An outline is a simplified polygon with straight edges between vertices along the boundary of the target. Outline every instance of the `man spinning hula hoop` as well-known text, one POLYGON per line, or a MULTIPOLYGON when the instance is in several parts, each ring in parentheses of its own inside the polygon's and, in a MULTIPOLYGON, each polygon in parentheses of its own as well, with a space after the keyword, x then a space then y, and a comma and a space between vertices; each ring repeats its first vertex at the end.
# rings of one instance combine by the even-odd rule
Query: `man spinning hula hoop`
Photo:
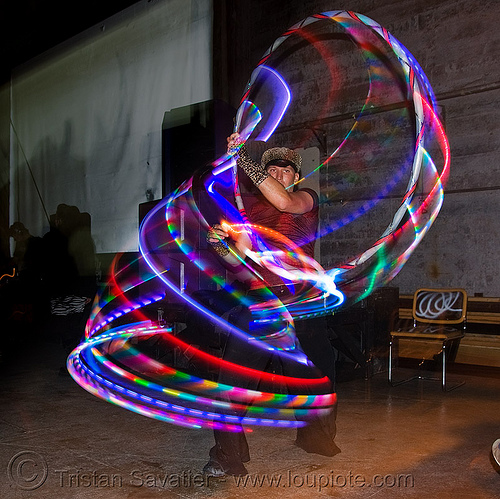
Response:
MULTIPOLYGON (((237 166, 243 170, 260 192, 260 198, 247 212, 250 223, 268 228, 280 233, 299 246, 306 256, 314 258, 314 242, 318 225, 318 196, 312 189, 292 190, 292 186, 299 180, 302 160, 299 154, 285 147, 276 147, 263 152, 260 165, 252 159, 240 139, 236 132, 228 138, 228 152, 240 147, 237 157, 237 166)), ((215 444, 210 451, 210 458, 203 471, 209 475, 219 477, 230 475, 247 475, 245 464, 251 459, 244 432, 228 432, 214 429, 215 444)), ((326 318, 320 317, 304 321, 297 321, 295 331, 303 351, 319 370, 331 380, 333 390, 335 371, 335 355, 327 334, 326 318)), ((340 452, 334 441, 336 431, 334 410, 330 415, 308 419, 308 425, 298 428, 295 444, 308 452, 331 456, 340 452)), ((246 250, 252 249, 252 243, 245 231, 235 233, 220 225, 214 225, 207 235, 207 240, 216 252, 229 264, 237 266, 245 259, 246 250)), ((249 282, 249 294, 258 295, 260 289, 267 287, 281 300, 292 295, 279 276, 264 268, 258 268, 263 280, 253 279, 249 282)), ((248 347, 243 340, 229 336, 223 354, 225 360, 238 364, 248 363, 248 347)), ((268 369, 272 362, 272 352, 259 349, 258 353, 252 352, 252 366, 262 370, 268 369)), ((219 374, 219 382, 233 384, 236 374, 222 370, 219 374)), ((246 388, 258 389, 258 380, 248 381, 246 388)))

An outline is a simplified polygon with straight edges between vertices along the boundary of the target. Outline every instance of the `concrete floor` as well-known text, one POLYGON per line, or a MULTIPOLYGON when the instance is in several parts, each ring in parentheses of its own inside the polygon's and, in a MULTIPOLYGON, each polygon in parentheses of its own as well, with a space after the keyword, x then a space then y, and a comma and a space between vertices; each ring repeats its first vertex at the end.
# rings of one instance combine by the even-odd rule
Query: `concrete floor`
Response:
POLYGON ((232 477, 225 480, 207 479, 200 474, 212 442, 210 430, 189 430, 152 420, 117 407, 90 395, 68 377, 57 375, 63 352, 54 344, 36 345, 21 357, 9 356, 0 367, 2 384, 0 426, 0 498, 173 498, 196 497, 226 498, 247 497, 335 497, 366 498, 370 497, 500 498, 500 473, 491 456, 491 445, 500 435, 500 378, 465 375, 466 385, 443 395, 438 383, 418 381, 392 388, 387 385, 386 374, 380 373, 367 381, 355 376, 338 384, 339 405, 337 443, 343 452, 332 458, 308 454, 293 445, 293 431, 258 428, 248 437, 253 458, 248 465, 250 475, 246 484, 237 484, 232 477))

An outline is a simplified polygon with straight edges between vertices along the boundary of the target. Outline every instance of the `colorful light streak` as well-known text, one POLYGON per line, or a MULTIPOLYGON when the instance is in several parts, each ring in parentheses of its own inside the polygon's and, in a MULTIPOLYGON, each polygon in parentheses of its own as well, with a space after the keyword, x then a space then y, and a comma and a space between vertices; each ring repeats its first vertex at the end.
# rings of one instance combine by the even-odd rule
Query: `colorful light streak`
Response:
MULTIPOLYGON (((129 340, 143 336, 160 335, 171 335, 171 330, 149 323, 139 323, 134 325, 116 328, 82 343, 68 358, 68 371, 86 389, 99 397, 143 415, 185 426, 196 428, 206 427, 224 429, 228 431, 242 431, 240 424, 255 424, 268 426, 289 427, 303 426, 305 421, 287 420, 297 416, 304 418, 329 411, 336 395, 329 393, 317 396, 276 394, 238 388, 202 379, 163 365, 131 347, 129 340), (107 358, 113 355, 113 342, 120 342, 121 362, 123 365, 123 352, 128 351, 129 366, 125 369, 107 358), (157 375, 162 383, 157 383, 134 373, 136 369, 157 375), (231 413, 243 413, 251 416, 237 416, 231 413), (272 419, 252 415, 271 415, 272 419), (181 403, 189 403, 193 407, 186 407, 181 403), (145 391, 155 395, 145 395, 145 391), (225 395, 232 400, 224 400, 225 395), (168 381, 173 387, 166 386, 168 381), (180 386, 184 391, 175 388, 180 386)), ((262 373, 236 365, 229 366, 247 376, 256 376, 291 385, 303 386, 309 382, 315 385, 328 385, 324 378, 311 379, 293 378, 262 373)), ((229 364, 221 359, 212 358, 213 363, 229 364)))
MULTIPOLYGON (((388 226, 367 249, 337 267, 325 268, 304 254, 299 246, 274 230, 249 223, 234 160, 236 149, 215 160, 210 171, 201 170, 148 213, 141 226, 139 244, 141 255, 135 262, 114 261, 111 280, 95 301, 83 341, 68 358, 68 370, 75 380, 90 393, 141 415, 192 428, 216 428, 231 431, 250 431, 240 425, 261 425, 290 428, 304 425, 307 418, 331 410, 337 400, 328 379, 320 375, 303 353, 295 335, 294 321, 330 314, 368 296, 375 288, 386 284, 398 274, 433 223, 441 208, 450 164, 449 144, 437 113, 433 91, 421 67, 407 49, 384 28, 366 16, 346 11, 333 11, 311 16, 290 28, 269 48, 250 77, 237 112, 235 128, 244 142, 268 141, 279 127, 294 98, 288 75, 277 63, 289 47, 298 41, 313 45, 317 42, 316 30, 328 26, 342 30, 358 47, 366 66, 369 90, 354 118, 354 123, 323 163, 311 175, 333 169, 340 155, 364 138, 363 129, 371 116, 385 105, 383 95, 392 87, 400 89, 412 112, 398 117, 414 118, 414 138, 412 148, 375 192, 344 216, 322 224, 319 239, 337 231, 370 213, 407 178, 406 190, 388 226), (214 327, 247 343, 249 359, 253 352, 268 351, 283 362, 300 366, 303 377, 278 375, 227 362, 201 346, 183 341, 172 328, 148 319, 145 309, 168 298, 186 305, 214 327), (233 232, 245 231, 254 245, 237 268, 228 268, 203 247, 205 235, 215 221, 233 232), (201 274, 252 314, 248 329, 234 323, 199 300, 192 276, 201 274), (237 279, 241 273, 262 281, 261 268, 279 276, 291 292, 283 299, 264 287, 258 300, 251 297, 222 275, 237 279), (189 352, 200 371, 196 375, 154 358, 140 347, 144 341, 159 340, 165 352, 189 352), (210 369, 228 371, 244 382, 261 380, 270 390, 254 390, 217 382, 207 376, 210 369), (437 149, 442 158, 442 165, 430 155, 437 149), (417 194, 417 187, 425 185, 431 187, 417 194), (278 387, 287 387, 288 393, 282 393, 278 387), (144 270, 138 277, 137 265, 144 270)), ((324 61, 329 78, 335 78, 334 54, 320 46, 314 48, 324 61)), ((333 104, 335 94, 327 88, 323 113, 333 104)), ((328 192, 321 192, 322 202, 328 202, 328 192)))

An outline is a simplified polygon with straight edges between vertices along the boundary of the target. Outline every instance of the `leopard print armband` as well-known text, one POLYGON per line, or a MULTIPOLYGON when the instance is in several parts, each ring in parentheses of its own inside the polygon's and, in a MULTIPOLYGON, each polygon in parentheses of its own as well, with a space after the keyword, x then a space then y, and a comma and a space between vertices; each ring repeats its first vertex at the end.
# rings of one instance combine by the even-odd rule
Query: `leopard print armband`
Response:
POLYGON ((220 241, 213 243, 211 242, 210 244, 214 250, 219 256, 223 257, 227 256, 230 252, 228 246, 221 241, 220 241))
POLYGON ((240 148, 238 157, 237 162, 238 167, 242 168, 243 170, 254 184, 257 186, 261 184, 269 175, 263 167, 252 159, 248 153, 244 145, 240 148))
POLYGON ((227 245, 221 240, 216 241, 212 241, 209 239, 215 238, 214 234, 212 229, 207 232, 207 234, 206 239, 208 244, 210 245, 219 256, 224 257, 230 253, 230 251, 227 245))

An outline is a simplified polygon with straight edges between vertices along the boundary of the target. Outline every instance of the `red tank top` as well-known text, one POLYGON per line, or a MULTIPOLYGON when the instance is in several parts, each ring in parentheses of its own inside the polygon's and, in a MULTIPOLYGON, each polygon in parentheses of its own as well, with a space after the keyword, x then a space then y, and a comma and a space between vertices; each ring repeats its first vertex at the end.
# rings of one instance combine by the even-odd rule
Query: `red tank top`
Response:
MULTIPOLYGON (((295 214, 278 211, 273 205, 263 198, 252 205, 248 212, 248 218, 251 223, 269 228, 285 236, 296 245, 299 246, 306 256, 314 258, 314 245, 317 232, 318 222, 318 196, 312 189, 300 189, 307 192, 313 197, 314 205, 312 210, 303 214, 295 214)), ((283 281, 273 273, 260 267, 259 270, 269 286, 283 285, 283 281)), ((289 250, 289 246, 273 239, 269 242, 270 249, 276 249, 289 250)), ((289 261, 292 265, 294 261, 289 261)))

